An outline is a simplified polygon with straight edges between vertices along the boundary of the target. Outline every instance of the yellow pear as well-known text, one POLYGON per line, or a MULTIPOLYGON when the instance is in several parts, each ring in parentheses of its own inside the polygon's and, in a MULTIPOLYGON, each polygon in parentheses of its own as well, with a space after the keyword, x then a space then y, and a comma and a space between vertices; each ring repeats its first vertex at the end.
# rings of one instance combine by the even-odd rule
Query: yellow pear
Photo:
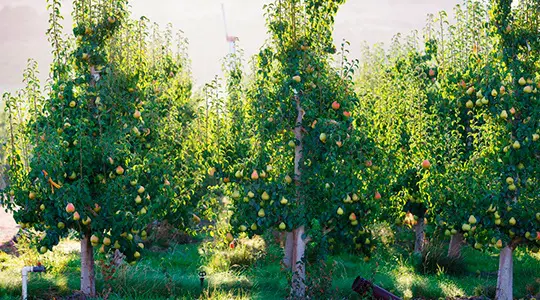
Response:
POLYGON ((325 133, 321 133, 319 137, 320 141, 324 143, 326 142, 327 138, 326 134, 325 133))
POLYGON ((286 175, 285 178, 285 182, 289 184, 292 182, 292 178, 288 175, 286 175))

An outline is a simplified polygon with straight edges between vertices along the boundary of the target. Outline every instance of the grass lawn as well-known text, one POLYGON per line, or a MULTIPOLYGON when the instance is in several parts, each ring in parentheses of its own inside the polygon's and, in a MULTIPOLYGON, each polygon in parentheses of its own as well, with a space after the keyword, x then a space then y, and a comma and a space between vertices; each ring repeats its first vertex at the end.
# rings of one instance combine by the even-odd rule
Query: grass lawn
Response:
MULTIPOLYGON (((257 299, 283 299, 287 292, 287 276, 279 269, 280 249, 276 246, 268 246, 265 256, 252 260, 253 265, 249 267, 229 266, 235 259, 241 262, 244 248, 238 247, 234 250, 223 250, 221 254, 210 258, 206 255, 201 243, 196 244, 175 245, 166 250, 156 251, 147 250, 138 265, 121 267, 111 280, 105 282, 99 267, 97 273, 97 289, 103 297, 105 289, 111 285, 112 290, 109 294, 109 299, 257 299), (208 274, 203 289, 201 289, 198 274, 199 269, 204 267, 208 274)), ((465 248, 464 253, 466 268, 461 276, 450 276, 441 271, 437 274, 427 275, 419 275, 414 268, 413 258, 395 248, 381 250, 367 263, 360 257, 352 255, 342 255, 331 258, 334 262, 333 277, 334 299, 361 299, 349 289, 355 277, 360 275, 405 298, 435 299, 478 294, 482 287, 495 286, 499 257, 465 248)), ((78 243, 65 240, 54 253, 49 252, 39 258, 50 270, 44 274, 31 274, 29 281, 29 295, 42 299, 50 299, 54 297, 73 294, 79 287, 79 274, 78 243)), ((519 250, 514 255, 514 293, 517 298, 524 298, 532 292, 538 293, 540 272, 540 256, 525 253, 519 250)), ((24 254, 18 257, 0 251, 0 299, 19 299, 21 288, 20 268, 25 264, 35 262, 35 256, 24 254)))

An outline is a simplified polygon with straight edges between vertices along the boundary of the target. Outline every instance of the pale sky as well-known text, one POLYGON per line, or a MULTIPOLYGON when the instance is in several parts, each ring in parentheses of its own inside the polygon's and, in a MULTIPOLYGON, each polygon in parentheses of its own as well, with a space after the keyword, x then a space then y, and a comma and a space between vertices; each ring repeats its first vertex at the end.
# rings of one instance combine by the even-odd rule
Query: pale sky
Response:
MULTIPOLYGON (((229 34, 240 37, 240 45, 244 50, 246 58, 256 54, 266 38, 266 32, 262 6, 270 0, 130 0, 133 16, 137 18, 144 15, 153 21, 163 25, 170 22, 178 29, 183 30, 189 41, 189 55, 192 62, 192 72, 197 87, 211 80, 214 76, 221 74, 221 60, 228 53, 221 10, 221 2, 225 5, 229 34)), ((452 8, 462 0, 348 0, 341 8, 337 17, 334 38, 338 45, 344 37, 352 43, 350 49, 352 57, 358 57, 363 41, 372 44, 380 42, 388 44, 393 36, 400 32, 406 34, 416 29, 420 30, 424 25, 428 14, 444 10, 451 13, 452 8)), ((47 23, 46 0, 0 0, 0 95, 5 90, 12 90, 21 86, 22 72, 29 57, 38 60, 43 79, 48 72, 50 60, 50 49, 45 34, 47 23)), ((65 27, 70 30, 72 25, 67 23, 65 27)), ((65 0, 66 6, 71 1, 65 0)))

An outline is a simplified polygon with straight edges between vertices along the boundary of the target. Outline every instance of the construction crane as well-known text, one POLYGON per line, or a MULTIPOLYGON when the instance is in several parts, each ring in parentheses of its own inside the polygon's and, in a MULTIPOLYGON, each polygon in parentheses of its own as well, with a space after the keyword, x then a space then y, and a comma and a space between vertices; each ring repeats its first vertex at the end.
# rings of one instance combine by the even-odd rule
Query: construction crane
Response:
POLYGON ((229 45, 229 53, 230 55, 234 55, 236 52, 236 41, 240 40, 237 38, 239 37, 229 35, 227 27, 227 24, 225 10, 223 2, 221 5, 223 18, 224 23, 224 27, 226 36, 226 40, 229 45))

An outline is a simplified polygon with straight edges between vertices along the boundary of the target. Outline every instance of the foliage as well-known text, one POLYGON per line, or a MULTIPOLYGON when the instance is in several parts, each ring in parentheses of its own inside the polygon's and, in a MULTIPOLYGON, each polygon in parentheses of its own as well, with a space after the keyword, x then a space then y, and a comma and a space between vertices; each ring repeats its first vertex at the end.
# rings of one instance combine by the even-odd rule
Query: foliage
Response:
MULTIPOLYGON (((140 258, 144 244, 140 242, 147 238, 146 225, 156 219, 168 221, 178 227, 187 229, 192 225, 194 208, 190 186, 198 184, 190 178, 191 165, 184 163, 191 149, 183 143, 189 122, 193 117, 188 61, 185 52, 186 39, 179 34, 174 37, 171 25, 163 32, 157 25, 149 26, 145 17, 138 21, 130 21, 126 1, 91 3, 83 0, 73 2, 74 37, 63 37, 58 20, 62 18, 59 1, 53 0, 49 6, 51 27, 48 32, 54 55, 46 96, 42 96, 36 74, 36 64, 31 60, 24 76, 26 87, 16 95, 4 94, 9 123, 9 141, 7 151, 9 185, 2 192, 2 204, 12 211, 15 219, 31 237, 33 243, 42 254, 50 250, 72 231, 83 241, 82 247, 96 247, 104 260, 114 257, 114 263, 118 263, 118 253, 133 264, 140 258)), ((93 266, 93 254, 81 267, 82 274, 89 274, 89 290, 81 290, 93 296, 93 266)))
POLYGON ((354 107, 356 99, 349 80, 354 68, 354 62, 343 61, 339 68, 332 67, 330 55, 336 51, 331 42, 332 19, 340 3, 325 3, 314 1, 303 4, 293 1, 287 4, 279 1, 267 6, 267 15, 271 38, 258 55, 255 82, 250 91, 250 113, 249 126, 255 129, 256 135, 247 156, 241 160, 241 165, 225 175, 232 183, 231 196, 235 201, 235 213, 232 220, 235 231, 245 231, 251 234, 261 233, 271 228, 278 229, 278 225, 284 224, 287 231, 306 225, 314 243, 328 243, 328 235, 324 231, 332 231, 335 238, 352 239, 361 234, 367 234, 358 245, 368 250, 371 246, 364 246, 365 237, 369 236, 362 225, 355 225, 370 217, 367 203, 375 196, 376 188, 360 178, 367 178, 370 171, 364 164, 372 155, 370 142, 361 133, 362 121, 351 117, 349 111, 354 107), (349 215, 354 212, 359 215, 358 222, 350 222, 349 215), (295 135, 294 131, 301 131, 302 139, 295 135), (332 109, 334 100, 341 107, 332 109), (343 215, 335 213, 339 209, 344 211, 343 215), (295 158, 299 167, 295 171, 295 158))
POLYGON ((527 244, 534 247, 539 222, 536 216, 539 208, 532 195, 538 195, 537 181, 538 151, 538 124, 533 120, 538 120, 537 99, 537 87, 533 87, 538 73, 536 52, 537 39, 532 37, 534 17, 538 13, 527 0, 512 10, 508 7, 500 9, 497 1, 492 7, 473 1, 467 1, 464 7, 458 5, 455 10, 456 23, 450 25, 444 12, 429 17, 424 36, 425 41, 423 50, 417 44, 418 38, 414 34, 404 39, 398 35, 387 52, 378 47, 366 50, 358 79, 360 101, 365 109, 359 110, 372 124, 368 135, 376 141, 387 164, 382 166, 391 199, 383 218, 394 219, 397 225, 416 223, 408 217, 403 219, 405 212, 409 212, 421 219, 426 211, 429 221, 448 235, 460 233, 477 249, 482 249, 484 245, 527 244), (501 11, 509 12, 517 25, 502 28, 497 19, 501 11), (521 54, 514 53, 512 63, 504 57, 513 49, 520 49, 521 54), (432 166, 427 170, 422 170, 419 163, 428 158, 432 166))

